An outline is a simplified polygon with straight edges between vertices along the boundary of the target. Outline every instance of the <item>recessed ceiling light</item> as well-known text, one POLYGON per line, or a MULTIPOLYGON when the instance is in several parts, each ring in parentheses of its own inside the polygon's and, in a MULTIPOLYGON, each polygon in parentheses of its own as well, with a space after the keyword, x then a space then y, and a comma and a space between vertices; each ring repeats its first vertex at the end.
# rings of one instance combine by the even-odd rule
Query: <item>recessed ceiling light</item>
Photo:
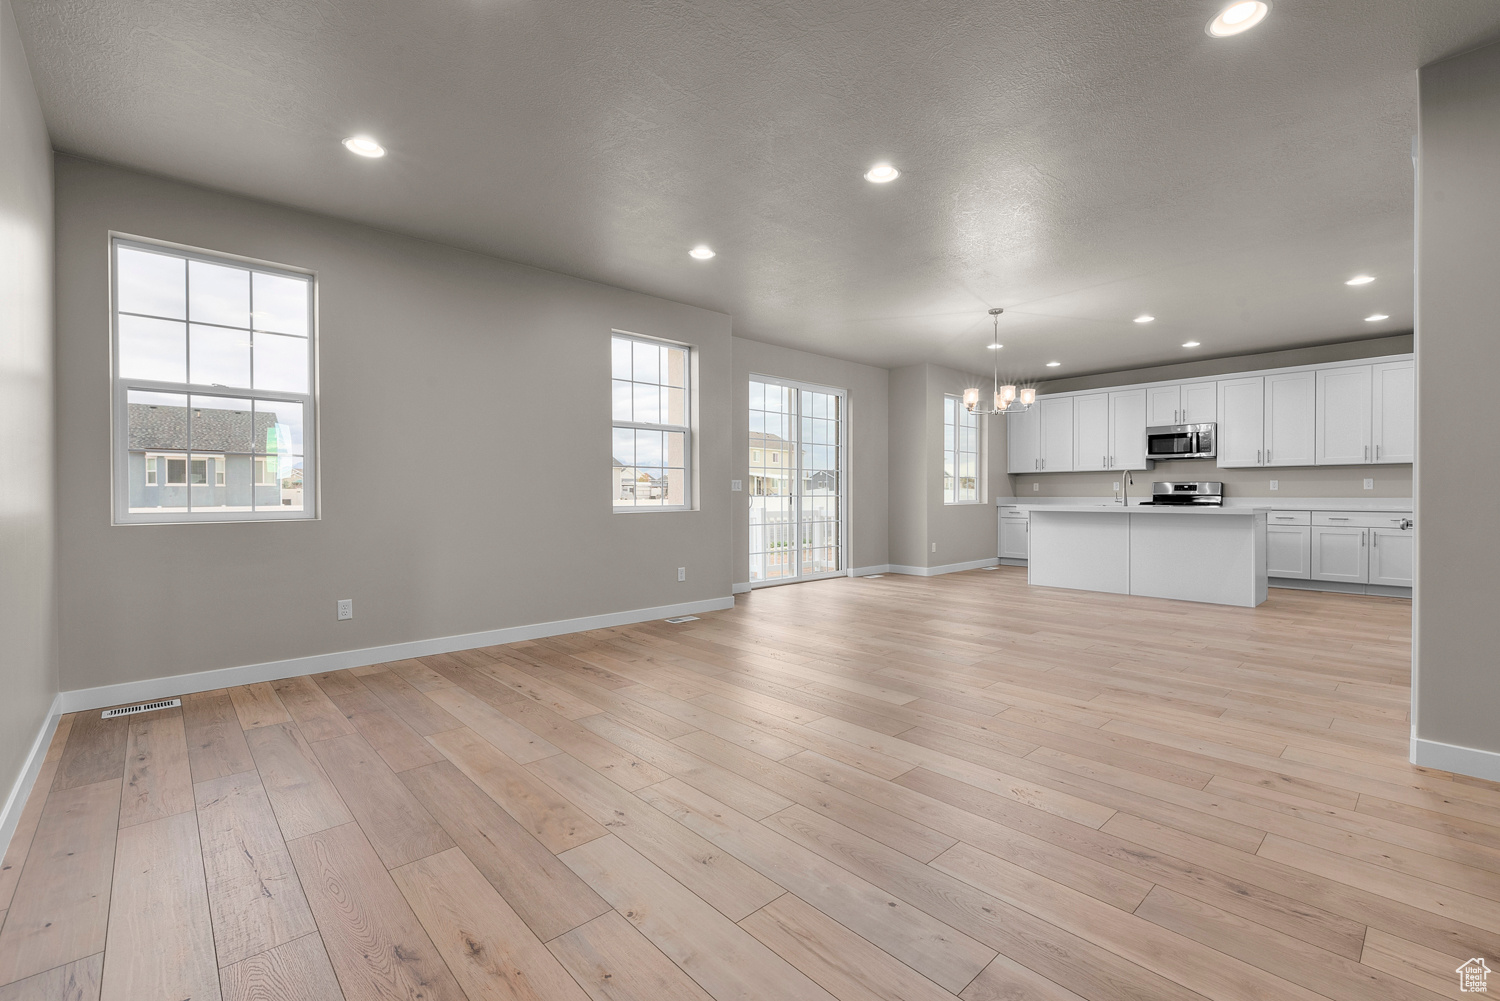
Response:
POLYGON ((1142 324, 1152 322, 1154 321, 1155 317, 1147 314, 1142 314, 1134 319, 1134 323, 1142 324))
POLYGON ((1347 280, 1345 284, 1351 286, 1359 286, 1371 283, 1376 280, 1373 276, 1365 275, 1359 275, 1347 280))
POLYGON ((887 183, 896 179, 900 176, 900 172, 894 167, 888 163, 878 163, 864 174, 865 179, 873 183, 887 183))
POLYGON ((1365 318, 1365 322, 1376 322, 1389 319, 1389 316, 1385 314, 1379 314, 1377 313, 1365 318))
POLYGON ((1195 348, 1200 346, 1200 342, 1194 340, 1183 343, 1182 347, 1187 348, 1195 348))
POLYGON ((1207 33, 1215 37, 1225 37, 1237 34, 1250 29, 1262 21, 1269 11, 1271 5, 1263 0, 1241 0, 1224 8, 1207 26, 1207 33))
POLYGON ((363 136, 352 136, 342 140, 342 144, 350 151, 363 157, 374 158, 383 157, 386 153, 385 148, 373 139, 363 136))
POLYGON ((705 245, 699 245, 690 250, 690 256, 699 260, 705 260, 715 257, 715 252, 705 245))
POLYGON ((1051 361, 1046 363, 1046 367, 1058 367, 1061 365, 1061 361, 1051 361))
POLYGON ((998 343, 993 343, 987 346, 989 350, 998 350, 1003 348, 1003 345, 998 343))

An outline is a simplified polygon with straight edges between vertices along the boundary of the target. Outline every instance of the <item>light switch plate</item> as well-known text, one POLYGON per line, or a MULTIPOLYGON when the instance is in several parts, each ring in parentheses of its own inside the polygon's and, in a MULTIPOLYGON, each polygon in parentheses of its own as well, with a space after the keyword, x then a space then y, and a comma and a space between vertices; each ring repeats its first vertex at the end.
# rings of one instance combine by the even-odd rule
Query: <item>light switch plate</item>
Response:
POLYGON ((1032 489, 1034 492, 1039 491, 1039 482, 1033 482, 1032 489))
POLYGON ((1273 480, 1275 479, 1269 481, 1269 489, 1273 491, 1279 491, 1279 480, 1273 480))
POLYGON ((1365 478, 1363 481, 1363 488, 1366 490, 1374 490, 1374 478, 1365 478))
POLYGON ((731 484, 731 488, 732 492, 741 492, 743 488, 742 485, 742 480, 738 479, 732 479, 731 484))

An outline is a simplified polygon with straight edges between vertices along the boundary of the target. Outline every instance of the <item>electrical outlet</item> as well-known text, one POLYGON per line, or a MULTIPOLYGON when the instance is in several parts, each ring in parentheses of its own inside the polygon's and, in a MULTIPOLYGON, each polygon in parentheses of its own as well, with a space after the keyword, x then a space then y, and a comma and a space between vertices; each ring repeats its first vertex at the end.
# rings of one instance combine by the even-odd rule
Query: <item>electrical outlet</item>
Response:
POLYGON ((1032 490, 1035 492, 1039 491, 1039 482, 1032 482, 1032 490))
POLYGON ((930 550, 932 554, 937 552, 937 543, 932 541, 931 546, 930 550))
POLYGON ((686 579, 686 567, 679 567, 677 573, 677 580, 683 583, 686 579))
POLYGON ((732 492, 741 492, 743 488, 742 485, 742 480, 738 479, 732 479, 731 484, 731 488, 732 492))
POLYGON ((1273 491, 1279 491, 1279 480, 1269 480, 1269 489, 1273 491))
POLYGON ((1365 478, 1363 481, 1363 489, 1368 490, 1374 490, 1374 478, 1365 478))
POLYGON ((352 620, 353 616, 352 599, 339 599, 337 602, 337 620, 352 620))
POLYGON ((1120 489, 1120 482, 1117 481, 1112 483, 1112 489, 1117 493, 1120 489))

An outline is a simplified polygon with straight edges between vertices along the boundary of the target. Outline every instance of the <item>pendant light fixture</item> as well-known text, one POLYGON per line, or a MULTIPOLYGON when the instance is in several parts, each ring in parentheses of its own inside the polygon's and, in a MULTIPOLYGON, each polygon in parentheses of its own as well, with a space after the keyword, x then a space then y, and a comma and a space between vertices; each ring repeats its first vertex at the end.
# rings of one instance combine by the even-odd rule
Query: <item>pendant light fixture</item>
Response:
MULTIPOLYGON (((1025 412, 1034 404, 1036 393, 1033 387, 1018 388, 1013 384, 1000 385, 998 377, 998 353, 995 356, 993 375, 993 408, 983 409, 979 408, 980 392, 978 386, 964 390, 963 401, 968 412, 981 416, 1002 415, 1025 412)), ((993 339, 989 347, 997 353, 1001 347, 998 337, 998 319, 1003 312, 1003 308, 995 307, 988 311, 993 320, 993 339)))

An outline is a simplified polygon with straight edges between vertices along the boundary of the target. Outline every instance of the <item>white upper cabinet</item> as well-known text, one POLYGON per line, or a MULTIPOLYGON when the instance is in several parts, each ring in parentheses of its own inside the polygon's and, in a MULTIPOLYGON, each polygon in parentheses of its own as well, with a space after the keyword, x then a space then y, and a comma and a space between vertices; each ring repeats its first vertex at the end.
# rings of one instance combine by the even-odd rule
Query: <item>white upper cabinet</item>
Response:
POLYGON ((1214 422, 1217 418, 1216 394, 1217 384, 1212 382, 1178 385, 1156 386, 1146 389, 1147 426, 1153 427, 1214 422))
POLYGON ((1372 461, 1372 366, 1366 365, 1317 370, 1316 443, 1316 464, 1363 464, 1372 461))
POLYGON ((1150 387, 1146 390, 1147 400, 1147 427, 1158 427, 1175 425, 1181 422, 1177 419, 1181 410, 1181 387, 1176 385, 1150 387))
POLYGON ((1074 470, 1080 471, 1103 470, 1109 466, 1110 435, 1110 409, 1108 392, 1074 397, 1074 470))
POLYGON ((1040 470, 1039 429, 1039 407, 1034 405, 1030 410, 1008 414, 1005 418, 1007 430, 1008 468, 1010 473, 1028 473, 1040 470))
POLYGON ((1037 409, 1039 413, 1040 466, 1042 471, 1072 471, 1074 467, 1074 399, 1070 397, 1057 398, 1042 398, 1038 400, 1037 409))
POLYGON ((1212 382, 1187 384, 1181 387, 1181 420, 1177 423, 1188 424, 1211 423, 1217 421, 1217 382, 1212 382))
POLYGON ((1265 399, 1265 378, 1253 377, 1222 381, 1217 384, 1217 465, 1221 467, 1238 467, 1259 466, 1264 464, 1265 399))
POLYGON ((1383 463, 1412 463, 1415 456, 1415 414, 1414 361, 1375 364, 1372 369, 1372 431, 1373 461, 1383 463))
POLYGON ((1119 387, 1039 397, 1030 413, 1008 417, 1010 473, 1147 469, 1145 432, 1148 428, 1217 423, 1217 464, 1221 467, 1286 467, 1347 464, 1413 463, 1416 447, 1414 361, 1410 356, 1390 356, 1365 363, 1343 363, 1272 370, 1219 380, 1119 387))
POLYGON ((1147 468, 1145 430, 1147 426, 1148 393, 1144 390, 1134 390, 1109 393, 1109 465, 1110 469, 1133 470, 1143 470, 1147 468))
POLYGON ((1292 372, 1265 376, 1264 464, 1270 466, 1302 466, 1315 463, 1316 372, 1292 372))

